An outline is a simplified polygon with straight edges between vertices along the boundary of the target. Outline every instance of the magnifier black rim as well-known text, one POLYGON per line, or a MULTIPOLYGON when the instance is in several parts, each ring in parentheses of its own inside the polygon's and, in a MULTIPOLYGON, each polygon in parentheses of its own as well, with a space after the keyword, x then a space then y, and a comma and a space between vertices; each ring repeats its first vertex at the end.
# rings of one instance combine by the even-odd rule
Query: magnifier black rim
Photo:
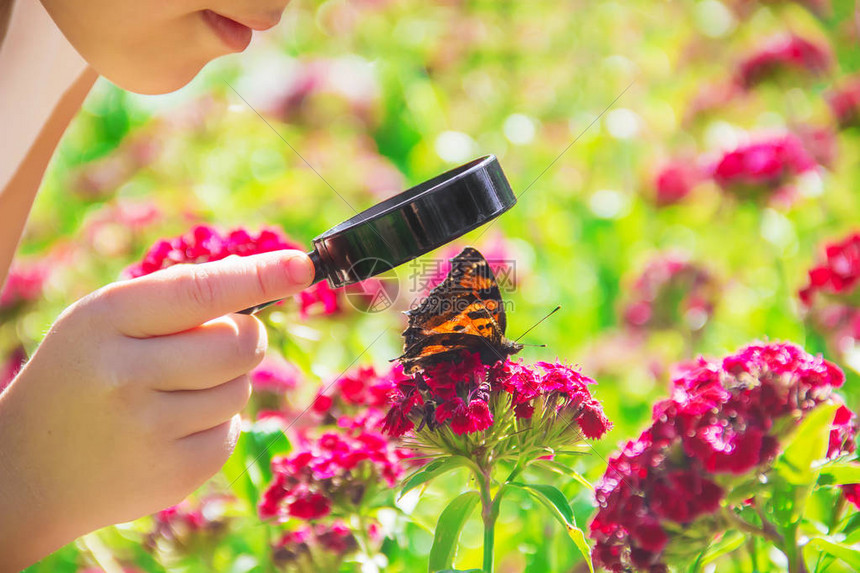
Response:
MULTIPOLYGON (((359 225, 367 224, 383 217, 432 193, 437 192, 478 171, 497 160, 494 155, 489 154, 449 170, 417 185, 411 187, 371 207, 336 225, 314 239, 315 243, 350 230, 359 225), (429 185, 428 189, 420 190, 420 187, 429 185)), ((476 224, 474 228, 481 226, 485 221, 476 224)))

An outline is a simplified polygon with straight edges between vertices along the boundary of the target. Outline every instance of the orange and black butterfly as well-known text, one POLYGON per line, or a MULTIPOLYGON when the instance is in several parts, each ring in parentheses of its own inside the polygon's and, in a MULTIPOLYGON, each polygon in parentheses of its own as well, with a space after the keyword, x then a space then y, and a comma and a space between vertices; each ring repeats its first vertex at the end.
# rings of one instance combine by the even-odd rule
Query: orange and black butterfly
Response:
POLYGON ((404 352, 398 359, 407 373, 448 360, 454 360, 464 351, 479 355, 483 363, 492 364, 520 351, 523 345, 505 338, 506 320, 504 307, 499 288, 492 270, 483 255, 474 248, 468 247, 451 260, 451 269, 445 280, 433 289, 417 308, 405 312, 410 320, 404 333, 404 352))

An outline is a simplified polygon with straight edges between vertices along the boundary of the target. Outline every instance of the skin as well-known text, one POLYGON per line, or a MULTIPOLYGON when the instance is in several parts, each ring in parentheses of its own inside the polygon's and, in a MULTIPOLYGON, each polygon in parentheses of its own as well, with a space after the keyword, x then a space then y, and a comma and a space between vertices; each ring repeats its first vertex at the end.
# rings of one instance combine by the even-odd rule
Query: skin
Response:
POLYGON ((30 361, 0 398, 0 555, 0 571, 17 571, 89 531, 114 523, 128 521, 178 503, 220 469, 232 451, 238 434, 238 412, 247 403, 251 390, 248 374, 263 358, 267 344, 265 327, 255 317, 227 313, 296 293, 309 285, 314 267, 300 251, 283 251, 196 265, 178 265, 145 277, 111 284, 75 303, 59 317, 30 361))
MULTIPOLYGON (((300 251, 283 251, 196 265, 178 265, 146 277, 110 284, 78 301, 60 315, 26 366, 0 395, 0 573, 18 571, 78 537, 103 526, 128 521, 178 503, 220 469, 232 451, 238 435, 238 412, 245 406, 251 391, 248 374, 261 360, 267 346, 266 331, 256 318, 232 313, 270 300, 288 297, 306 288, 313 277, 313 263, 300 251)), ((232 51, 201 17, 207 8, 258 29, 275 25, 286 0, 44 0, 44 5, 67 38, 92 66, 65 93, 9 183, 0 192, 0 284, 4 281, 44 171, 59 140, 99 73, 121 86, 142 93, 164 93, 185 85, 209 60, 232 51)), ((0 42, 12 3, 0 0, 0 42)))
POLYGON ((204 10, 210 10, 257 30, 267 29, 277 24, 288 0, 63 0, 42 0, 43 5, 69 41, 96 71, 122 88, 139 93, 152 94, 171 92, 185 85, 211 60, 235 51, 224 43, 205 21, 204 10))

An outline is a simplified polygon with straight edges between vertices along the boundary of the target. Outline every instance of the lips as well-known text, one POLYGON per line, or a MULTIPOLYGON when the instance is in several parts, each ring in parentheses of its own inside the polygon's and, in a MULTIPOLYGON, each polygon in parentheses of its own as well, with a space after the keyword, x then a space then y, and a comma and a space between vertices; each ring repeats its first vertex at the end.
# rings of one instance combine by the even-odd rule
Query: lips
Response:
POLYGON ((226 17, 207 9, 202 12, 202 18, 222 41, 231 51, 240 52, 246 49, 250 43, 253 33, 252 27, 239 22, 230 18, 226 17))

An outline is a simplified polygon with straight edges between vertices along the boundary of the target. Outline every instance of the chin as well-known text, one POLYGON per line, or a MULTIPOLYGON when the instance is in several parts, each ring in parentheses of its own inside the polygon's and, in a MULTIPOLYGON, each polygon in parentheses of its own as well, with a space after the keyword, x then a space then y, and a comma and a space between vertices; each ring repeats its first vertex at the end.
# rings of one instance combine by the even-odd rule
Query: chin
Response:
POLYGON ((191 63, 183 66, 177 66, 175 62, 167 66, 140 65, 136 66, 130 63, 121 67, 121 70, 96 70, 104 77, 122 89, 142 95, 159 95, 173 92, 187 85, 202 69, 209 62, 207 61, 191 63))

